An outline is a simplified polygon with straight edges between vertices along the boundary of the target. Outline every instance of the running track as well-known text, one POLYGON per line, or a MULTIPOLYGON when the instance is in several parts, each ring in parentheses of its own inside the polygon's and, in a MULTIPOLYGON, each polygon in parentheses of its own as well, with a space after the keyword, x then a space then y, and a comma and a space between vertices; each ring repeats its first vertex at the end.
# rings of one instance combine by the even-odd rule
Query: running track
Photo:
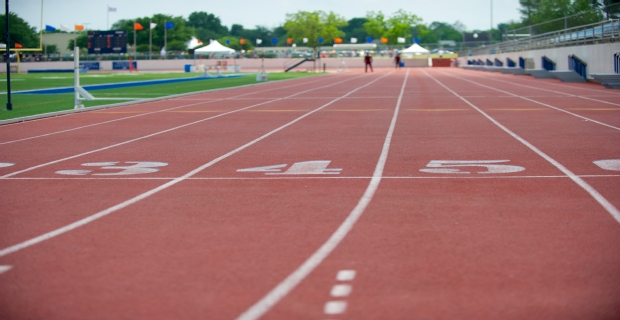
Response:
POLYGON ((573 319, 620 319, 620 92, 589 84, 565 84, 555 81, 454 69, 383 70, 370 74, 354 72, 193 95, 180 98, 0 126, 0 270, 0 319, 573 319))

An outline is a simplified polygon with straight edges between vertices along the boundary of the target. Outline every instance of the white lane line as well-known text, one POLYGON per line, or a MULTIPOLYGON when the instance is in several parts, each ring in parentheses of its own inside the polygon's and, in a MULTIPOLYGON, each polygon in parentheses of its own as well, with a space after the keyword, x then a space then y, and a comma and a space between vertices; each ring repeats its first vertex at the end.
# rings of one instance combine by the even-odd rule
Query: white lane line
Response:
POLYGON ((11 266, 5 265, 1 265, 0 268, 0 274, 1 274, 11 269, 13 267, 11 266))
MULTIPOLYGON (((82 219, 65 226, 44 234, 4 249, 0 250, 0 257, 23 249, 55 237, 87 224, 140 201, 185 180, 209 167, 253 145, 278 132, 321 110, 341 99, 335 99, 320 107, 301 116, 251 141, 211 161, 193 170, 182 176, 114 206, 82 219)), ((344 96, 349 95, 359 90, 368 86, 392 73, 392 71, 374 80, 351 91, 344 96)))
MULTIPOLYGON (((554 90, 531 86, 517 83, 513 82, 496 79, 492 79, 495 81, 501 82, 528 88, 544 91, 556 93, 565 95, 567 97, 576 97, 584 99, 613 105, 620 106, 620 104, 610 102, 602 100, 595 99, 585 96, 581 95, 577 95, 554 90)), ((478 76, 474 76, 474 77, 484 79, 488 79, 483 77, 478 76)), ((520 96, 518 97, 522 97, 524 96, 520 96)))
MULTIPOLYGON (((563 175, 548 175, 544 176, 383 176, 382 179, 401 179, 405 180, 409 179, 414 180, 437 179, 451 180, 452 179, 542 179, 557 179, 555 178, 565 179, 570 177, 563 175)), ((309 176, 307 177, 191 177, 186 180, 304 180, 327 179, 372 179, 372 176, 309 176)), ((91 180, 173 180, 179 177, 10 177, 1 179, 4 180, 91 180)), ((601 178, 620 177, 620 175, 602 175, 578 175, 578 177, 585 178, 601 178)))
MULTIPOLYGON (((56 160, 32 167, 0 176, 0 179, 7 178, 15 175, 33 170, 50 165, 75 158, 109 149, 145 139, 172 131, 217 118, 234 113, 240 112, 249 109, 262 105, 286 99, 286 97, 275 100, 267 101, 242 108, 219 114, 206 118, 157 132, 144 136, 101 148, 93 150, 76 155, 57 160, 56 160)), ((325 87, 333 86, 333 85, 359 78, 364 76, 359 76, 338 82, 324 86, 306 90, 292 95, 293 96, 301 94, 325 87)))
POLYGON ((347 307, 347 302, 343 301, 330 301, 325 304, 324 309, 324 313, 330 315, 337 314, 341 314, 345 312, 347 307))
MULTIPOLYGON (((502 90, 481 84, 477 82, 466 79, 453 76, 448 74, 444 72, 438 72, 440 73, 455 78, 472 83, 479 86, 484 87, 518 97, 522 99, 554 109, 574 116, 585 120, 605 126, 616 130, 620 130, 620 128, 601 122, 582 116, 560 108, 541 102, 502 90)), ((464 98, 456 93, 457 92, 451 91, 460 98, 464 100, 464 98)), ((435 78, 433 78, 436 82, 435 78)))
POLYGON ((345 297, 349 296, 352 291, 352 289, 351 285, 345 284, 337 284, 339 285, 334 285, 331 290, 330 293, 331 296, 336 298, 345 297))
POLYGON ((409 68, 405 76, 401 90, 380 156, 371 180, 366 190, 356 206, 349 215, 338 228, 322 246, 315 252, 299 267, 266 295, 237 318, 240 320, 258 319, 263 315, 285 296, 295 287, 327 257, 345 237, 349 233, 372 199, 380 183, 390 147, 392 137, 409 74, 409 68))
MULTIPOLYGON (((179 109, 198 105, 227 100, 238 97, 262 92, 264 91, 255 91, 253 92, 234 96, 230 98, 210 99, 206 101, 203 99, 195 99, 202 102, 184 105, 161 110, 143 113, 125 117, 92 124, 58 131, 25 138, 18 139, 4 142, 0 142, 0 145, 8 144, 23 141, 44 137, 67 132, 73 131, 96 126, 115 122, 138 117, 179 109)), ((317 81, 306 82, 280 88, 276 88, 264 90, 265 91, 279 90, 284 88, 288 88, 307 84, 320 81, 316 80, 317 81)), ((167 100, 163 100, 151 102, 149 103, 156 103, 173 100, 176 101, 175 99, 171 99, 167 100)), ((125 106, 127 107, 140 105, 138 104, 125 106)), ((97 112, 97 110, 93 110, 92 112, 97 112)), ((150 102, 145 102, 145 105, 150 102)), ((49 119, 48 117, 43 119, 49 119)))
POLYGON ((336 280, 341 281, 353 281, 356 275, 356 271, 354 270, 342 270, 340 271, 339 271, 336 277, 336 280))
POLYGON ((421 71, 447 90, 472 107, 497 126, 549 162, 566 175, 595 199, 616 221, 620 223, 620 211, 596 190, 578 176, 558 162, 515 133, 510 130, 491 117, 479 108, 449 88, 429 74, 423 70, 421 71))

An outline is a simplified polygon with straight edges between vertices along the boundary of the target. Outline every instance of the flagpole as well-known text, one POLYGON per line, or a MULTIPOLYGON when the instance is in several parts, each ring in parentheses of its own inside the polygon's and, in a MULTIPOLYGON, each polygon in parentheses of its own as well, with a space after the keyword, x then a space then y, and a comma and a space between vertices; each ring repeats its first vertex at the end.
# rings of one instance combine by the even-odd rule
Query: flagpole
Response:
POLYGON ((149 60, 151 60, 152 52, 152 20, 150 20, 149 25, 149 60))
POLYGON ((109 10, 110 12, 109 8, 109 4, 107 7, 107 30, 109 30, 109 10))
POLYGON ((133 27, 134 31, 134 60, 136 57, 137 48, 136 43, 136 27, 135 23, 136 23, 134 20, 134 29, 133 27))

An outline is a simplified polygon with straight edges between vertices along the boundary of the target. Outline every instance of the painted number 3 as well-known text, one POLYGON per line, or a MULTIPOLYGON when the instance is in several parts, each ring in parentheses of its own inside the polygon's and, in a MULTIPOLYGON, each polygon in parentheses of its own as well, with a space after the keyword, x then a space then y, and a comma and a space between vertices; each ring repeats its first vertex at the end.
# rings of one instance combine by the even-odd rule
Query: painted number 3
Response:
MULTIPOLYGON (((109 176, 128 175, 152 173, 159 171, 159 167, 167 166, 169 163, 159 162, 148 162, 128 161, 123 165, 119 165, 120 162, 105 162, 85 163, 81 166, 92 167, 99 167, 99 169, 108 171, 109 172, 97 173, 93 173, 93 175, 102 176, 109 176)), ((55 172, 58 174, 67 175, 87 175, 94 171, 92 170, 63 170, 55 172)))
POLYGON ((520 172, 526 169, 520 166, 501 164, 500 163, 508 162, 511 160, 432 160, 425 166, 427 167, 419 170, 422 172, 431 173, 454 174, 470 174, 470 171, 462 171, 459 167, 482 167, 486 169, 486 171, 478 171, 479 174, 508 173, 520 172))

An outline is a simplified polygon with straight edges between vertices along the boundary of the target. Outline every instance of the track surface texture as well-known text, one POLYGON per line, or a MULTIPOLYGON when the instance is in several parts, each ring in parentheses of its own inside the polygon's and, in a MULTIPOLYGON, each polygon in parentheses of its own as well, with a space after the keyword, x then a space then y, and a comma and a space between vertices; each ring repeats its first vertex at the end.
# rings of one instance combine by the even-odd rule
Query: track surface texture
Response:
POLYGON ((0 126, 0 319, 620 319, 620 92, 592 84, 568 84, 555 81, 446 68, 440 69, 377 70, 373 73, 352 72, 274 83, 0 126))

